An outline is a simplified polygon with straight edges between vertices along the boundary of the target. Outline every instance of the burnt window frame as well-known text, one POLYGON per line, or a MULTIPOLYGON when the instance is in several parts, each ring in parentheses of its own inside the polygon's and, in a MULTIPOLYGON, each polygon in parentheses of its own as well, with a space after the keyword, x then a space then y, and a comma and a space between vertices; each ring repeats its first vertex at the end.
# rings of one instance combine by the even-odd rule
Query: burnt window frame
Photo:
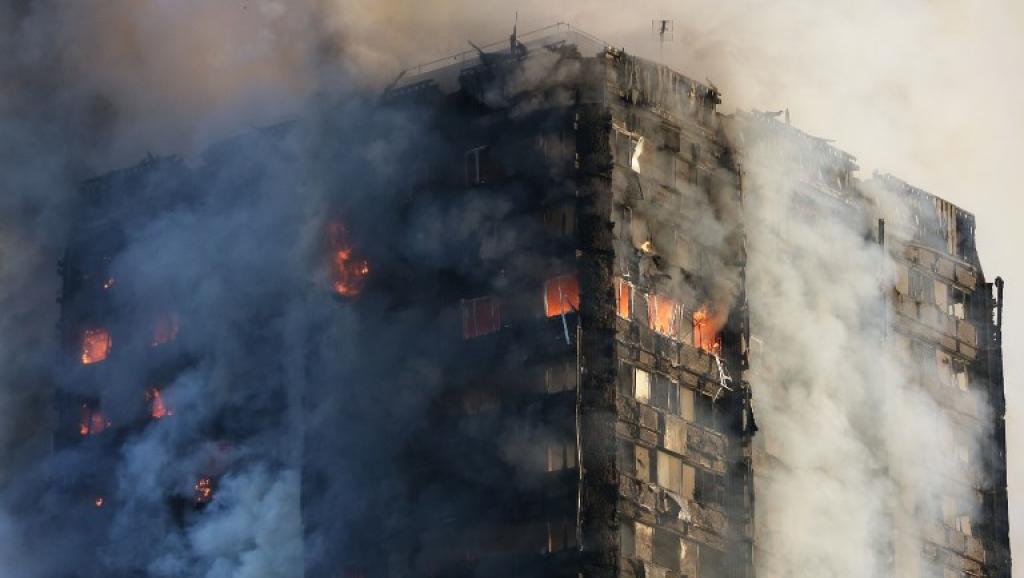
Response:
POLYGON ((501 328, 501 303, 499 298, 493 295, 485 295, 461 300, 460 305, 462 320, 462 340, 470 340, 499 332, 501 328), (490 316, 492 324, 481 329, 477 305, 484 302, 490 302, 490 316), (469 329, 472 322, 472 331, 469 329))

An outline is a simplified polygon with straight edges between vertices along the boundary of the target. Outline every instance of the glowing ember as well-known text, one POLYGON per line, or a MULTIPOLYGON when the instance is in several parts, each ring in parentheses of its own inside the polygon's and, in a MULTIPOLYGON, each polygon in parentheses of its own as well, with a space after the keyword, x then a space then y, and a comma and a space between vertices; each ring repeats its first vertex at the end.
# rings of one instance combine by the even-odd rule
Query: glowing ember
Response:
POLYGON ((97 496, 94 500, 94 504, 96 508, 101 508, 104 504, 104 498, 101 496, 97 496))
POLYGON ((175 340, 178 333, 179 326, 177 314, 171 314, 163 315, 158 318, 155 325, 151 346, 158 346, 175 340))
POLYGON ((370 271, 367 260, 356 258, 353 254, 353 249, 348 240, 348 235, 344 226, 340 224, 332 224, 330 228, 331 245, 334 253, 334 289, 340 296, 351 297, 359 294, 365 284, 365 280, 370 271))
POLYGON ((100 410, 92 408, 89 404, 82 404, 81 409, 81 417, 79 427, 79 432, 81 436, 97 435, 106 429, 111 425, 100 410))
POLYGON ((203 476, 194 484, 194 499, 197 504, 205 504, 211 502, 213 498, 213 480, 208 476, 203 476))
POLYGON ((104 290, 108 290, 114 286, 116 282, 116 278, 114 277, 110 277, 102 283, 102 287, 104 290))
POLYGON ((160 390, 156 388, 150 388, 146 394, 146 399, 150 404, 150 414, 153 419, 161 419, 161 418, 174 415, 172 411, 167 406, 162 398, 160 390))
POLYGON ((92 364, 102 361, 108 357, 112 343, 111 337, 108 331, 104 329, 92 329, 84 331, 81 349, 81 360, 83 364, 92 364))
POLYGON ((708 309, 706 304, 693 314, 693 337, 694 345, 710 353, 717 354, 721 351, 721 340, 718 334, 718 324, 708 309))

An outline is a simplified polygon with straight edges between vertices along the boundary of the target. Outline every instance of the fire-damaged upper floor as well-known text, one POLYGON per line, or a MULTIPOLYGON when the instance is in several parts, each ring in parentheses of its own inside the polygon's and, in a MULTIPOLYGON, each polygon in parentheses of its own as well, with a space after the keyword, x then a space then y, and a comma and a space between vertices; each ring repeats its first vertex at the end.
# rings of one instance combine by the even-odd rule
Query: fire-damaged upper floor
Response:
MULTIPOLYGON (((187 304, 153 286, 142 308, 109 297, 125 282, 109 263, 130 244, 138 222, 198 204, 225 180, 241 189, 263 181, 299 196, 308 174, 337 172, 313 227, 294 239, 313 248, 305 292, 333 295, 331 305, 357 321, 337 336, 325 321, 307 332, 331 344, 303 358, 346 358, 341 369, 286 376, 270 396, 301 411, 294 436, 302 441, 302 513, 307 541, 318 548, 306 576, 639 576, 751 578, 772 553, 763 551, 755 511, 758 468, 772 463, 771 448, 762 449, 749 369, 773 348, 752 332, 747 288, 751 199, 779 182, 794 195, 771 210, 809 220, 831 215, 890 257, 878 257, 878 318, 892 318, 893 343, 929 360, 919 378, 956 425, 943 433, 965 473, 914 551, 897 548, 892 564, 903 575, 922 575, 923 559, 958 575, 1009 576, 1001 358, 1002 282, 986 283, 974 244, 974 216, 888 175, 859 180, 856 158, 766 112, 720 114, 718 89, 559 25, 411 69, 384 91, 375 107, 417 127, 384 163, 386 176, 365 180, 337 166, 353 143, 321 127, 314 163, 304 157, 302 120, 218 145, 197 165, 157 158, 82 185, 91 206, 62 265, 62 339, 76 380, 102 381, 116 363, 143 367, 134 400, 113 419, 97 399, 66 386, 58 398, 62 444, 91 443, 129 415, 140 424, 175 415, 162 386, 199 363, 203 353, 189 349, 187 304), (319 389, 290 397, 288 379, 317 384, 324 378, 347 398, 340 406, 318 403, 319 389), (234 162, 255 148, 294 160, 282 179, 268 166, 234 162), (989 437, 979 449, 960 443, 973 430, 989 437), (889 194, 905 212, 892 216, 889 194)), ((226 414, 201 433, 224 451, 207 453, 201 475, 175 499, 182 523, 216 498, 217 479, 233 467, 232 449, 254 434, 226 414)), ((102 500, 110 490, 101 473, 84 483, 83 496, 102 500)), ((779 226, 777 243, 798 243, 779 226)), ((253 342, 253 351, 274 352, 274 346, 253 342)), ((288 421, 285 410, 266 420, 288 421)))

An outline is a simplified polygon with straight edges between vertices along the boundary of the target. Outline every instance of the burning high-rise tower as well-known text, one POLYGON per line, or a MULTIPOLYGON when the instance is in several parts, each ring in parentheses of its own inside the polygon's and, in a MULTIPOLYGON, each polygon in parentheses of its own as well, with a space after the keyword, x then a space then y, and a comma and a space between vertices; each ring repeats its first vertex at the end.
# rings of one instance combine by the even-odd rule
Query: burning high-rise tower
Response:
MULTIPOLYGON (((298 121, 217 146, 198 169, 172 160, 154 160, 86 184, 96 218, 85 219, 65 262, 62 329, 74 378, 58 397, 62 447, 103 445, 98 473, 67 482, 68 491, 106 512, 127 506, 115 475, 119 444, 144 427, 204 424, 183 444, 193 456, 163 503, 176 528, 218 511, 220 478, 230 496, 237 471, 300 470, 306 575, 311 576, 637 576, 744 578, 808 575, 1009 576, 1000 337, 1002 282, 986 283, 973 245, 973 216, 887 175, 858 180, 856 159, 780 120, 781 113, 718 113, 718 90, 560 25, 408 71, 372 106, 374 122, 298 121), (228 312, 203 343, 244 335, 213 355, 192 346, 216 309, 190 305, 208 302, 209 278, 193 275, 182 285, 144 284, 129 276, 166 280, 175 276, 137 248, 160 247, 160 235, 224 201, 203 200, 209 190, 241 199, 252 188, 279 213, 261 212, 238 228, 224 212, 202 225, 244 232, 259 250, 241 264, 216 257, 218 247, 178 239, 176 263, 201 256, 205 275, 226 276, 231 296, 210 303, 251 305, 228 312), (81 383, 139 378, 101 398, 73 393, 81 383), (188 390, 188 375, 228 376, 221 390, 188 390), (263 247, 271 263, 293 262, 308 274, 262 268, 263 247), (127 301, 108 298, 127 285, 146 297, 127 301), (323 189, 323 205, 288 202, 323 189), (134 267, 107 267, 125 252, 134 267), (270 225, 303 224, 279 236, 270 225)), ((138 572, 160 575, 174 566, 140 562, 138 572)))

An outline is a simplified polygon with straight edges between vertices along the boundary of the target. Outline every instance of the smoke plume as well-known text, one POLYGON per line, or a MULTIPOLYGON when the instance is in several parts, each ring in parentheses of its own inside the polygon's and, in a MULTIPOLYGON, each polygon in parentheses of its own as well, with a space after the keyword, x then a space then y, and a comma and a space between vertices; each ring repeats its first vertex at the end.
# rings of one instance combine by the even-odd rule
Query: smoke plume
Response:
MULTIPOLYGON (((382 112, 363 93, 427 54, 441 55, 509 33, 512 8, 443 1, 415 7, 393 2, 236 0, 212 2, 20 0, 0 7, 0 170, 4 175, 0 215, 0 567, 13 576, 48 577, 86 568, 160 576, 287 577, 318 563, 339 540, 358 543, 360 529, 340 525, 373 505, 347 501, 347 493, 381 479, 385 496, 407 498, 386 483, 402 456, 367 454, 368 435, 423 436, 423 414, 437 380, 419 361, 441 354, 430 338, 438 319, 455 320, 456 310, 425 319, 387 302, 363 301, 359 312, 337 305, 322 264, 330 218, 359 212, 365 223, 346 223, 371 260, 458 266, 452 234, 470 236, 510 209, 500 204, 413 205, 419 217, 391 244, 378 244, 406 204, 404 184, 388 160, 408 154, 407 134, 431 138, 416 116, 382 112), (172 347, 192 360, 160 388, 174 415, 125 434, 115 449, 94 443, 74 452, 50 453, 50 433, 57 425, 50 404, 56 382, 99 400, 113 429, 126 428, 142 402, 142 368, 128 364, 92 377, 66 363, 66 344, 59 343, 56 264, 65 256, 75 218, 87 212, 77 184, 90 176, 134 163, 147 155, 183 154, 163 172, 182 195, 180 203, 155 212, 147 204, 166 183, 139 182, 129 224, 109 261, 116 308, 140 316, 174 313, 181 330, 172 347), (385 389, 370 389, 388 370, 387 347, 410 351, 404 378, 422 391, 396 402, 385 389), (81 472, 105 468, 117 473, 100 497, 61 494, 61 483, 81 472), (184 507, 176 520, 166 509, 167 496, 191 504, 202 476, 217 477, 216 498, 201 514, 184 507), (301 484, 330 484, 311 520, 298 520, 301 484), (294 422, 303 412, 319 446, 309 447, 294 422), (247 130, 290 119, 281 138, 247 130), (93 503, 99 497, 118 506, 113 518, 93 503), (240 133, 229 152, 209 145, 240 133), (301 466, 322 474, 300 481, 301 466), (209 183, 198 196, 190 178, 209 183)), ((767 346, 755 367, 755 412, 774 459, 759 482, 758 519, 768 520, 766 574, 860 576, 886 564, 890 515, 911 540, 926 531, 927 507, 957 492, 926 473, 956 466, 935 432, 950 426, 911 378, 920 371, 910 353, 894 347, 880 295, 892 272, 887 255, 865 237, 873 223, 802 222, 777 209, 789 204, 787 175, 753 171, 757 192, 746 205, 750 254, 749 291, 755 333, 767 346)), ((658 3, 626 25, 621 3, 599 2, 553 8, 546 2, 520 5, 521 27, 563 19, 652 57, 659 49, 647 26, 650 18, 675 18, 677 34, 665 48, 666 63, 696 78, 712 77, 733 107, 791 107, 808 130, 832 136, 873 164, 891 163, 936 192, 966 199, 974 179, 1008 190, 1013 174, 1000 167, 989 176, 978 149, 962 143, 1012 142, 1001 122, 979 112, 979 91, 1020 121, 1012 91, 980 91, 962 78, 1000 86, 1008 54, 1020 54, 997 10, 972 12, 952 3, 873 3, 809 9, 797 1, 770 9, 755 3, 658 3), (981 36, 1001 39, 991 53, 978 48, 981 36), (885 45, 896 54, 866 50, 885 45)), ((525 452, 508 426, 507 462, 520 463, 525 452)), ((492 352, 479 363, 516 364, 515 352, 492 352)), ((501 478, 503 472, 466 468, 482 485, 501 478)), ((413 515, 431 515, 429 495, 413 515)), ((997 243, 982 238, 983 252, 997 243)))

